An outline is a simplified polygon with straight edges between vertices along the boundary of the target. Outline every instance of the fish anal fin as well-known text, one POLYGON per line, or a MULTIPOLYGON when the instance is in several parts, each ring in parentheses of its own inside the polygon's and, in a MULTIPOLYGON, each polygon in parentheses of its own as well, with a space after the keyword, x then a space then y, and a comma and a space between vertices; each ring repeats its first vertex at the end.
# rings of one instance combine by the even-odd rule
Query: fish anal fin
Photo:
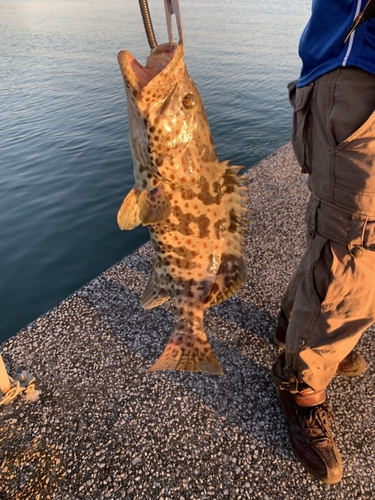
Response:
POLYGON ((145 309, 151 309, 160 305, 167 301, 170 297, 170 293, 167 289, 166 283, 163 281, 162 277, 157 274, 156 269, 156 260, 154 263, 149 280, 143 293, 141 300, 141 306, 145 309))
POLYGON ((228 254, 224 254, 220 263, 217 274, 210 293, 205 300, 205 307, 208 308, 220 303, 232 296, 242 287, 246 280, 247 274, 246 265, 242 256, 228 254))
POLYGON ((139 208, 137 203, 136 188, 133 187, 125 198, 118 212, 117 217, 117 221, 119 226, 121 230, 130 230, 138 226, 141 222, 139 215, 139 208))
POLYGON ((223 375, 223 370, 207 339, 204 341, 200 338, 193 336, 195 335, 178 332, 172 336, 160 357, 147 371, 175 370, 179 371, 198 372, 203 372, 215 375, 223 375))
POLYGON ((149 191, 147 190, 142 191, 138 199, 139 213, 140 221, 141 219, 143 225, 151 225, 165 221, 169 216, 171 212, 171 203, 162 186, 159 185, 149 191))

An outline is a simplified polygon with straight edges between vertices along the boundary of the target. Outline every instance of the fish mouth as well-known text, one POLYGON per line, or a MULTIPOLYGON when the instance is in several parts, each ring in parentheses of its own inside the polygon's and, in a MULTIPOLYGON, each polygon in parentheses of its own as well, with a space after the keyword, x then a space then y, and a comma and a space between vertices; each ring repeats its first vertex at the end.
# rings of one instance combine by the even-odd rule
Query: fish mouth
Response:
POLYGON ((141 65, 128 51, 120 51, 118 55, 118 61, 126 86, 139 93, 148 86, 158 86, 162 81, 165 86, 169 81, 174 82, 176 77, 175 70, 183 58, 183 46, 179 44, 173 44, 165 43, 154 48, 147 59, 145 66, 141 65))

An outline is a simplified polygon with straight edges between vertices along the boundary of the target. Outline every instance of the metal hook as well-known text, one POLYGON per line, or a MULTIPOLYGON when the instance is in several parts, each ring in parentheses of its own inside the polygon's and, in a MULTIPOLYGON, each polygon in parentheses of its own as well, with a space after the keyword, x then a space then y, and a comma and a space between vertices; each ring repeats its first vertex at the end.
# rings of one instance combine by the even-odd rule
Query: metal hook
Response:
MULTIPOLYGON (((181 17, 179 5, 179 0, 164 0, 168 34, 169 44, 173 45, 172 16, 174 14, 175 14, 179 37, 179 44, 183 44, 183 33, 181 21, 181 17)), ((147 0, 139 0, 139 4, 141 12, 143 22, 148 42, 151 50, 155 48, 158 45, 156 39, 152 23, 149 9, 147 0)))
POLYGON ((179 4, 179 0, 164 0, 165 9, 168 33, 169 43, 171 45, 173 45, 172 17, 172 15, 175 14, 177 27, 178 29, 179 39, 178 43, 182 45, 183 43, 183 33, 181 21, 181 16, 179 4))

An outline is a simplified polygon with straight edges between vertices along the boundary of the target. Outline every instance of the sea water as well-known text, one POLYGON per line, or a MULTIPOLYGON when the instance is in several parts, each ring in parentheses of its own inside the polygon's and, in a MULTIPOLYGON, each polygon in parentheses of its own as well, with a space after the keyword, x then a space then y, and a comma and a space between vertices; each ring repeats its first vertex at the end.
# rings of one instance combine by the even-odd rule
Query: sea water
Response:
MULTIPOLYGON (((123 199, 133 184, 132 162, 128 140, 128 126, 125 94, 116 56, 120 49, 129 50, 143 64, 149 52, 137 0, 0 0, 0 341, 5 340, 87 282, 147 241, 148 229, 141 228, 121 233, 116 222, 116 214, 123 199)), ((285 86, 299 75, 298 40, 310 13, 310 0, 230 0, 180 0, 187 67, 202 96, 219 158, 249 168, 290 139, 291 114, 285 86)), ((158 44, 167 42, 167 35, 163 0, 150 0, 149 5, 158 44)))

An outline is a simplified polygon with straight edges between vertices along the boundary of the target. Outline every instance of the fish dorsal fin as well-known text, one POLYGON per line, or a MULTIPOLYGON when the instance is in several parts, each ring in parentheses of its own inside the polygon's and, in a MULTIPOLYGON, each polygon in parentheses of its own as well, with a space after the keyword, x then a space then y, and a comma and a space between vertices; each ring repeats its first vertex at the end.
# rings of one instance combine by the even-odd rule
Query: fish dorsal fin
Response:
POLYGON ((217 274, 211 290, 205 301, 206 307, 210 307, 219 303, 230 297, 240 289, 245 282, 247 274, 246 265, 243 258, 244 238, 244 233, 247 231, 245 227, 247 221, 244 215, 249 211, 245 206, 247 201, 245 194, 247 189, 242 186, 242 177, 237 173, 243 168, 238 166, 229 166, 228 161, 220 162, 222 170, 222 190, 223 216, 220 222, 221 225, 220 232, 222 236, 221 259, 217 274))
POLYGON ((161 185, 160 185, 149 191, 147 190, 142 191, 138 199, 139 213, 140 221, 141 219, 143 225, 151 225, 165 221, 169 216, 171 212, 171 204, 161 185))
POLYGON ((119 226, 121 230, 130 230, 136 227, 141 223, 141 219, 139 217, 139 208, 137 203, 136 194, 136 189, 137 188, 133 187, 125 198, 118 212, 117 217, 117 221, 119 226))
POLYGON ((151 309, 160 305, 167 301, 170 297, 170 293, 167 289, 166 285, 156 271, 159 266, 158 265, 159 261, 157 257, 154 262, 150 277, 142 296, 141 301, 141 306, 145 309, 151 309))
POLYGON ((243 178, 237 172, 243 168, 238 166, 228 166, 228 160, 220 163, 223 172, 222 177, 222 201, 224 209, 224 216, 221 222, 221 230, 224 237, 222 250, 222 254, 242 255, 245 241, 244 235, 247 231, 245 227, 247 222, 245 216, 249 211, 246 207, 247 199, 245 195, 248 190, 243 185, 243 178))

